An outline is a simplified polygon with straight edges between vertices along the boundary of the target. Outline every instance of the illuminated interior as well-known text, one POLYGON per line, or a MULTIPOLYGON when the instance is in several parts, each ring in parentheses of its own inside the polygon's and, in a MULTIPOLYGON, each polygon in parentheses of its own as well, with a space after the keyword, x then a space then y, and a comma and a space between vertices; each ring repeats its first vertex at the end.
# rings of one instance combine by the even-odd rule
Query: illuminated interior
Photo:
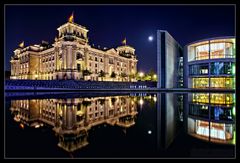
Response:
MULTIPOLYGON (((210 87, 213 88, 229 88, 227 89, 235 88, 235 78, 233 77, 213 77, 211 78, 210 79, 210 87)), ((200 77, 198 78, 192 78, 192 88, 209 88, 209 78, 204 77, 200 78, 200 77)))
POLYGON ((193 95, 192 102, 203 103, 209 103, 209 94, 207 93, 193 93, 193 95))
POLYGON ((228 104, 226 105, 232 104, 234 103, 233 96, 235 95, 231 94, 223 94, 213 93, 212 95, 211 93, 210 99, 210 103, 213 104, 228 104))
MULTIPOLYGON (((234 46, 233 42, 225 42, 221 40, 220 39, 217 43, 217 41, 213 40, 212 42, 211 40, 210 47, 210 59, 223 58, 233 58, 234 56, 234 46)), ((225 40, 228 41, 230 40, 225 40)))
POLYGON ((209 99, 209 94, 207 93, 194 93, 193 96, 192 102, 204 103, 219 104, 224 104, 228 105, 230 104, 234 104, 234 95, 232 94, 226 94, 214 93, 210 94, 210 102, 209 99))
POLYGON ((209 41, 204 41, 193 44, 188 47, 188 61, 201 60, 211 59, 224 58, 234 58, 235 56, 235 39, 217 39, 209 41))
POLYGON ((216 123, 210 122, 210 128, 209 126, 209 122, 206 121, 196 120, 196 134, 207 137, 210 135, 211 138, 219 139, 224 140, 228 140, 233 138, 233 127, 232 125, 228 125, 223 123, 216 123))
POLYGON ((209 59, 209 45, 207 44, 204 45, 196 46, 196 49, 195 60, 200 60, 209 59))
POLYGON ((232 78, 227 78, 221 77, 223 78, 212 78, 210 79, 211 83, 211 87, 214 88, 234 88, 234 79, 232 78))
POLYGON ((213 62, 209 65, 211 65, 210 68, 211 75, 235 75, 235 63, 229 62, 213 62))
POLYGON ((208 88, 209 86, 209 78, 193 78, 193 82, 192 80, 193 85, 192 88, 208 88))

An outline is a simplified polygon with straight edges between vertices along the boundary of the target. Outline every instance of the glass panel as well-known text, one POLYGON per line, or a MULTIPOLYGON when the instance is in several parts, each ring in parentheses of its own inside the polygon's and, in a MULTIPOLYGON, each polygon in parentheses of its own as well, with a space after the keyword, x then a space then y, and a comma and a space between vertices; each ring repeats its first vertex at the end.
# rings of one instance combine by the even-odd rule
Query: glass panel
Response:
POLYGON ((231 94, 218 94, 215 93, 211 94, 211 96, 210 103, 213 104, 225 104, 230 105, 228 104, 233 104, 234 100, 233 99, 233 95, 231 94))
POLYGON ((192 82, 193 80, 193 85, 192 83, 193 87, 194 88, 208 88, 209 86, 209 79, 207 78, 193 78, 192 82))
POLYGON ((209 103, 209 94, 205 93, 196 93, 198 94, 193 94, 193 101, 192 99, 193 102, 202 103, 209 103))
POLYGON ((210 48, 211 49, 210 52, 210 57, 211 59, 222 58, 232 58, 234 57, 233 50, 233 44, 228 42, 224 43, 226 42, 220 42, 218 43, 211 43, 210 48))
POLYGON ((209 59, 209 44, 204 44, 206 45, 201 45, 196 47, 196 53, 195 60, 200 60, 209 59))
POLYGON ((189 69, 189 75, 208 75, 208 64, 202 64, 198 65, 191 65, 189 69))
POLYGON ((233 82, 233 78, 211 78, 210 80, 211 84, 211 88, 234 88, 233 82))
POLYGON ((220 75, 224 74, 229 75, 234 75, 235 73, 235 63, 229 62, 215 62, 211 63, 211 69, 210 67, 211 75, 220 75))

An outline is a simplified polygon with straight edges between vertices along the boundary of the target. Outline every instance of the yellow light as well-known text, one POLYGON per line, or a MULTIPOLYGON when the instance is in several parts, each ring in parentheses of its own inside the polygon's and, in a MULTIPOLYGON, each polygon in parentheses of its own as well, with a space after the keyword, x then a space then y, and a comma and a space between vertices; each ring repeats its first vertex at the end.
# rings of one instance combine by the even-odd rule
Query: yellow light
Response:
POLYGON ((123 109, 121 105, 120 112, 123 112, 123 109))
POLYGON ((153 78, 156 79, 157 77, 156 73, 155 75, 154 73, 153 78))
POLYGON ((155 95, 153 98, 154 103, 155 102, 157 102, 157 97, 155 95))
POLYGON ((34 126, 36 127, 34 128, 39 128, 41 126, 38 124, 34 126))
POLYGON ((232 113, 235 117, 235 105, 232 109, 232 113))
POLYGON ((22 124, 19 125, 21 129, 24 129, 24 124, 20 123, 22 124))
POLYGON ((143 99, 140 99, 139 102, 140 105, 143 105, 144 103, 143 99))
POLYGON ((143 71, 142 73, 141 71, 139 74, 140 77, 143 77, 144 75, 143 71))

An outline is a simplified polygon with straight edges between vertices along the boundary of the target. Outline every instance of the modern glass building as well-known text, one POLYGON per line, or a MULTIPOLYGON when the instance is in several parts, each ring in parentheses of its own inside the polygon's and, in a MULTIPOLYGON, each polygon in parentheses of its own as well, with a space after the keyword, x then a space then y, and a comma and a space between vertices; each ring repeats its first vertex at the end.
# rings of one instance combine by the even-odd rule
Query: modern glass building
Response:
POLYGON ((197 41, 189 44, 185 46, 184 51, 184 86, 187 88, 201 88, 199 89, 210 88, 231 89, 235 88, 235 37, 220 37, 216 38, 213 38, 197 41))

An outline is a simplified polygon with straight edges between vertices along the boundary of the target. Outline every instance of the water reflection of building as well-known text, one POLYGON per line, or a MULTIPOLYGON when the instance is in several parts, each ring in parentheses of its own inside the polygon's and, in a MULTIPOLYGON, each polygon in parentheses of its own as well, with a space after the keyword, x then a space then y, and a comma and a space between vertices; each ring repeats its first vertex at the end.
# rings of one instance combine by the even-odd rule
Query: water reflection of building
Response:
POLYGON ((164 148, 162 149, 168 148, 168 147, 173 141, 176 135, 177 131, 177 123, 181 123, 183 114, 183 96, 182 94, 170 93, 158 93, 157 96, 158 97, 157 102, 158 100, 157 107, 157 144, 158 148, 164 148))
POLYGON ((203 93, 192 93, 194 94, 189 94, 186 102, 187 116, 186 122, 187 124, 187 130, 188 134, 199 139, 209 141, 214 143, 235 144, 235 94, 203 93))
POLYGON ((135 118, 137 111, 136 97, 124 96, 114 96, 110 97, 83 98, 61 99, 45 99, 11 100, 11 110, 14 115, 14 120, 22 124, 33 127, 37 128, 47 124, 54 127, 53 129, 59 138, 58 146, 70 152, 74 151, 87 145, 88 145, 87 136, 88 138, 88 130, 95 126, 105 123, 111 125, 116 125, 125 128, 132 127, 135 123, 135 118))

